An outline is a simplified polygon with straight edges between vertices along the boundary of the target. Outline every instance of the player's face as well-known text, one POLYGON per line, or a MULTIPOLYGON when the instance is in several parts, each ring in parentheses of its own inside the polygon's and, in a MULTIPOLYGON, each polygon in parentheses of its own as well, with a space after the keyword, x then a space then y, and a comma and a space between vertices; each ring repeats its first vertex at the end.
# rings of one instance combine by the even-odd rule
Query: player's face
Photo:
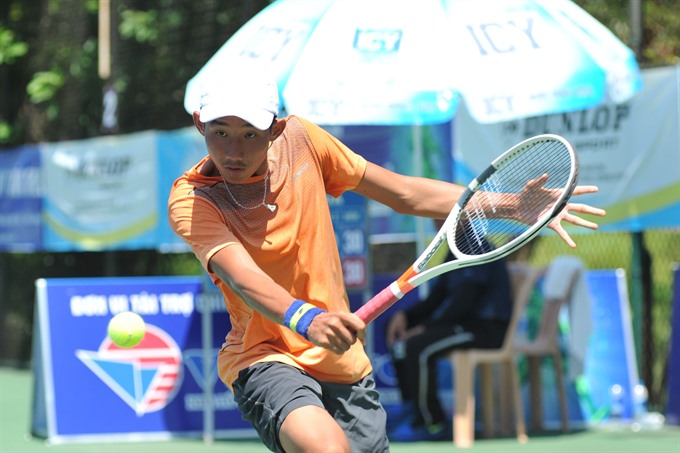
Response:
POLYGON ((204 135, 210 157, 225 181, 229 183, 241 183, 252 176, 263 174, 267 168, 267 152, 273 138, 272 133, 272 128, 263 131, 256 128, 244 120, 234 116, 226 116, 205 124, 204 135))

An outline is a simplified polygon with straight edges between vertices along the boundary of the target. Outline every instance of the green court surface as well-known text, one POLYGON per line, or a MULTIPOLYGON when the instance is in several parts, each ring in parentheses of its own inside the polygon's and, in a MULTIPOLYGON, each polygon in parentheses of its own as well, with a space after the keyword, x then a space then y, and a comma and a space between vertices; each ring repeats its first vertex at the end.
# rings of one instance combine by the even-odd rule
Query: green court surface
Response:
MULTIPOLYGON (((250 453, 269 451, 256 440, 217 440, 208 444, 199 439, 176 439, 159 442, 82 443, 61 445, 47 445, 44 439, 32 438, 30 434, 33 377, 30 371, 0 367, 0 453, 33 452, 74 453, 78 452, 99 453, 136 453, 159 452, 167 453, 220 452, 250 453)), ((680 453, 680 427, 666 427, 661 430, 635 433, 627 430, 616 430, 592 429, 568 434, 550 433, 545 434, 531 433, 529 443, 519 444, 514 438, 492 439, 478 439, 472 448, 463 451, 475 452, 514 453, 680 453)), ((428 443, 393 443, 390 450, 395 453, 433 453, 458 451, 451 442, 432 442, 428 443)))

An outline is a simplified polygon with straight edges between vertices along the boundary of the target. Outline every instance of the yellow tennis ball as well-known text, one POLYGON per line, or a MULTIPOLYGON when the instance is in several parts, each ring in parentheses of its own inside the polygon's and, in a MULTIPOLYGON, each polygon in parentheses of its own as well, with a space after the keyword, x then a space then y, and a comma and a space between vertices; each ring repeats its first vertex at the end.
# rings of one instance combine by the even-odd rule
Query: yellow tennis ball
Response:
POLYGON ((141 316, 133 312, 127 311, 116 315, 109 321, 108 328, 108 337, 118 346, 124 348, 131 348, 137 345, 143 338, 145 334, 145 323, 141 316))

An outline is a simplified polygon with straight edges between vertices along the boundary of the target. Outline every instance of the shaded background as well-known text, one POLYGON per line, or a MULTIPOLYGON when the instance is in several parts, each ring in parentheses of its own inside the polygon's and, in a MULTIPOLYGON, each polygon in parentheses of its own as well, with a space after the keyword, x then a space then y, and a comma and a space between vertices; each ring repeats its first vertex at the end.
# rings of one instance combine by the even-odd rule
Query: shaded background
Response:
MULTIPOLYGON (((239 27, 271 2, 263 0, 111 0, 111 73, 102 79, 98 66, 98 27, 100 0, 0 0, 0 151, 27 144, 81 139, 113 133, 123 134, 153 129, 172 130, 192 125, 183 107, 184 89, 187 82, 239 27), (102 128, 103 93, 112 86, 118 94, 117 125, 102 128)), ((625 268, 633 301, 639 301, 639 310, 634 310, 634 323, 638 338, 640 374, 650 390, 650 406, 662 407, 666 397, 666 362, 670 334, 671 290, 671 266, 680 259, 680 234, 677 229, 645 231, 641 233, 601 233, 577 237, 578 253, 588 268, 625 268)), ((108 252, 0 253, 0 331, 4 332, 0 348, 0 363, 23 367, 30 363, 33 317, 34 283, 36 278, 138 275, 188 275, 202 272, 192 254, 162 254, 154 250, 108 252)), ((680 15, 676 0, 580 0, 576 2, 609 28, 637 53, 641 68, 680 64, 680 15)), ((386 244, 372 246, 373 272, 394 273, 409 265, 416 253, 414 242, 386 244)), ((565 251, 553 237, 541 240, 532 258, 540 266, 565 251)))

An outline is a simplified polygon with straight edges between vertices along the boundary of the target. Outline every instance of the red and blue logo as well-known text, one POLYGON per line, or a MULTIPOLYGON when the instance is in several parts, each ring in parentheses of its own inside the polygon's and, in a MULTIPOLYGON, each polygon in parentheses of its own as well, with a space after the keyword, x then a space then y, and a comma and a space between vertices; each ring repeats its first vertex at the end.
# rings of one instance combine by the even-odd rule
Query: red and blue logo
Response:
POLYGON ((163 409, 173 400, 182 384, 183 377, 182 352, 170 335, 156 326, 147 324, 144 338, 137 346, 127 349, 119 348, 107 336, 96 351, 76 350, 76 356, 115 393, 140 416, 163 409))

